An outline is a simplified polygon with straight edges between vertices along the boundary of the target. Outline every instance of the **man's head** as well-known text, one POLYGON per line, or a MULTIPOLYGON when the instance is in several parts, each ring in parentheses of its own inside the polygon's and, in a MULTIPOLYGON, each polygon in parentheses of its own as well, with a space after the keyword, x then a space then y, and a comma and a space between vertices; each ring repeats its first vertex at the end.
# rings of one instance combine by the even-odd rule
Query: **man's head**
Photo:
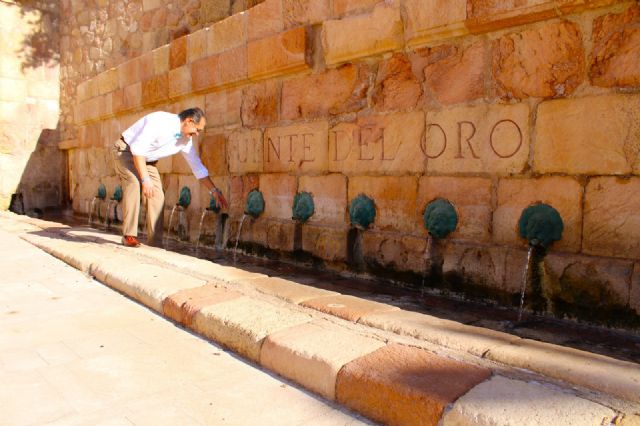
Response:
POLYGON ((206 124, 206 120, 204 116, 204 112, 200 108, 196 107, 194 108, 190 108, 183 111, 178 114, 180 119, 181 127, 181 134, 190 137, 196 135, 200 132, 204 130, 206 124))

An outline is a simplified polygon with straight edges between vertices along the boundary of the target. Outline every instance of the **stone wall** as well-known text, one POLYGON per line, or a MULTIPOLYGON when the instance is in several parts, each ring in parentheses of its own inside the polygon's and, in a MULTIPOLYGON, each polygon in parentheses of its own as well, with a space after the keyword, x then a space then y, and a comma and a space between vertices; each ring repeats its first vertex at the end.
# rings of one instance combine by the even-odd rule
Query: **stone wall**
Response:
MULTIPOLYGON (((439 244, 448 288, 457 291, 479 291, 509 300, 518 298, 528 243, 518 235, 518 221, 525 207, 540 202, 553 206, 565 221, 562 239, 552 245, 539 269, 548 309, 560 314, 580 315, 586 312, 605 312, 604 317, 628 318, 640 312, 640 112, 640 6, 634 1, 597 0, 525 1, 326 0, 322 1, 267 0, 257 6, 199 30, 103 72, 78 85, 74 111, 77 137, 62 144, 70 149, 74 208, 82 213, 101 181, 112 191, 117 182, 110 163, 106 162, 108 147, 128 125, 151 110, 161 109, 176 112, 188 106, 201 106, 207 113, 207 129, 199 142, 200 152, 213 177, 230 199, 230 234, 234 240, 247 192, 258 187, 266 198, 266 210, 259 219, 246 221, 241 241, 279 252, 303 251, 337 268, 346 267, 350 258, 348 205, 358 194, 365 194, 374 199, 378 213, 371 229, 363 232, 358 247, 365 269, 421 277, 428 263, 427 234, 421 219, 427 203, 442 196, 453 204, 460 219, 456 231, 439 244), (299 232, 290 217, 294 194, 306 190, 313 195, 317 211, 299 232)), ((186 184, 196 195, 190 208, 192 238, 207 197, 180 157, 162 161, 168 209, 176 202, 179 189, 186 184)))
POLYGON ((56 2, 18 1, 12 2, 2 1, 0 5, 0 102, 0 209, 9 209, 12 195, 21 193, 23 202, 14 203, 14 211, 32 213, 48 208, 60 206, 65 192, 65 156, 58 148, 59 139, 59 53, 57 32, 59 21, 56 2))

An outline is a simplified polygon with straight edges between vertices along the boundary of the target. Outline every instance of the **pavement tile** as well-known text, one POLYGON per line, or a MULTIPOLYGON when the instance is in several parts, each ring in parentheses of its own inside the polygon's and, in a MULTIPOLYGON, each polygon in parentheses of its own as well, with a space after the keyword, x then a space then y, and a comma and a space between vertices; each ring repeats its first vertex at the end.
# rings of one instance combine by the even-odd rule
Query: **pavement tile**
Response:
POLYGON ((454 401, 470 389, 488 378, 491 374, 491 370, 434 355, 422 349, 396 344, 391 344, 344 366, 337 376, 336 395, 339 402, 377 421, 387 424, 403 424, 437 425, 446 406, 454 401))
POLYGON ((267 294, 272 295, 289 302, 299 304, 310 299, 325 296, 329 296, 338 295, 338 293, 309 286, 290 280, 274 277, 268 277, 251 280, 251 285, 261 292, 267 294))
POLYGON ((361 317, 375 313, 400 310, 399 308, 392 306, 355 297, 346 295, 337 295, 335 296, 326 296, 308 300, 300 303, 303 306, 309 307, 320 311, 329 314, 354 322, 358 322, 361 317))
POLYGON ((270 335, 265 339, 260 357, 260 363, 267 368, 283 376, 293 380, 311 390, 331 400, 335 399, 335 385, 338 372, 346 364, 357 358, 370 353, 384 346, 385 342, 364 336, 323 320, 316 321, 289 328, 270 335))
POLYGON ((494 375, 490 380, 480 384, 456 401, 454 405, 443 417, 442 426, 461 426, 465 425, 484 426, 528 426, 551 425, 576 426, 597 426, 610 424, 615 415, 614 411, 604 406, 561 391, 550 386, 534 382, 529 383, 494 375))
POLYGON ((311 321, 311 315, 297 312, 282 306, 278 306, 262 301, 242 296, 233 300, 206 307, 200 310, 195 316, 193 323, 195 331, 237 352, 253 361, 258 362, 260 357, 260 351, 264 338, 274 332, 290 327, 311 321))
POLYGON ((194 315, 204 307, 234 299, 242 296, 242 294, 237 292, 224 289, 215 284, 208 284, 201 287, 192 288, 180 291, 166 298, 162 303, 164 315, 187 327, 191 327, 194 315))

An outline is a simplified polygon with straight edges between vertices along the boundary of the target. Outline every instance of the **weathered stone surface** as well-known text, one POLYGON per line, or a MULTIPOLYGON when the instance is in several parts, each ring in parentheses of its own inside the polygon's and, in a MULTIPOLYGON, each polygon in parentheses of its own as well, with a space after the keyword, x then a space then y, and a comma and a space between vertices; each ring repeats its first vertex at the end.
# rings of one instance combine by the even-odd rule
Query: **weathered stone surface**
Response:
POLYGON ((118 71, 119 87, 124 89, 126 87, 140 81, 140 68, 139 66, 140 62, 138 58, 136 58, 122 64, 118 66, 117 71, 118 71))
POLYGON ((437 425, 446 406, 489 377, 492 373, 489 369, 478 367, 431 354, 424 350, 397 344, 390 344, 368 355, 356 359, 341 369, 336 382, 336 399, 341 403, 377 421, 387 424, 418 424, 437 425))
POLYGON ((282 0, 284 28, 286 29, 302 25, 310 25, 322 22, 330 17, 330 4, 329 0, 282 0))
POLYGON ((413 73, 411 63, 405 54, 396 53, 389 59, 382 62, 379 66, 372 98, 376 110, 380 111, 414 109, 423 103, 422 89, 419 81, 413 73))
POLYGON ((154 76, 155 75, 153 53, 149 52, 140 56, 140 61, 139 65, 140 71, 140 80, 144 81, 145 80, 154 76))
POLYGON ((295 249, 294 244, 295 224, 290 220, 287 221, 277 220, 268 221, 266 228, 266 239, 263 241, 257 241, 270 249, 282 252, 291 252, 295 249))
POLYGON ((447 173, 480 172, 505 174, 522 172, 526 167, 529 153, 529 107, 523 103, 513 105, 480 105, 472 107, 460 107, 434 112, 427 112, 426 143, 421 143, 422 155, 427 157, 427 171, 447 173))
POLYGON ((328 168, 328 150, 327 146, 328 132, 328 122, 321 121, 282 127, 269 128, 265 131, 263 148, 264 172, 290 172, 300 174, 325 172, 328 168))
POLYGON ((426 238, 421 237, 390 235, 387 233, 377 232, 369 230, 362 235, 362 254, 364 262, 369 268, 374 269, 381 267, 390 269, 394 271, 411 271, 422 275, 425 271, 427 262, 425 258, 427 243, 426 238))
POLYGON ((424 146, 421 142, 424 130, 424 114, 418 111, 409 113, 399 113, 387 115, 375 115, 359 117, 356 123, 341 123, 331 129, 329 133, 329 148, 328 152, 329 170, 349 175, 372 174, 393 174, 422 173, 425 168, 425 157, 423 153, 424 146))
POLYGON ((481 426, 486 426, 500 424, 516 424, 524 426, 532 426, 544 424, 559 424, 576 426, 589 425, 597 426, 611 421, 615 415, 614 411, 604 406, 546 386, 535 382, 526 382, 509 379, 499 376, 494 376, 489 380, 476 386, 468 393, 460 398, 444 416, 441 422, 443 426, 471 424, 481 426), (545 402, 532 404, 532 401, 545 402))
POLYGON ((303 176, 299 177, 298 192, 309 192, 313 198, 314 204, 314 214, 309 218, 308 223, 315 224, 344 225, 347 208, 347 178, 340 174, 331 174, 324 176, 303 176))
POLYGON ((169 94, 169 74, 163 74, 156 77, 151 78, 142 82, 142 103, 145 105, 154 104, 168 100, 169 94))
POLYGON ((433 97, 442 104, 447 105, 471 101, 482 98, 485 92, 485 62, 487 47, 485 42, 481 41, 466 48, 458 46, 443 46, 428 50, 427 56, 431 57, 430 63, 424 68, 424 79, 433 97))
POLYGON ((231 349, 253 361, 259 362, 261 348, 264 338, 275 332, 294 326, 306 323, 312 320, 311 316, 297 312, 254 299, 246 297, 241 297, 233 300, 202 308, 195 316, 193 323, 196 331, 213 340, 231 349))
POLYGON ((631 309, 634 309, 637 315, 640 315, 640 264, 635 262, 631 285, 630 298, 629 305, 631 309))
POLYGON ((636 5, 619 14, 611 14, 599 17, 594 21, 592 38, 594 45, 591 57, 591 64, 590 75, 592 84, 605 87, 640 87, 640 67, 637 62, 640 55, 640 31, 637 27, 640 22, 640 6, 636 5))
POLYGON ((585 200, 583 249, 585 253, 597 255, 630 258, 640 258, 640 201, 636 195, 640 187, 640 178, 620 179, 613 177, 598 177, 590 180, 586 188, 585 200))
POLYGON ((318 74, 285 80, 282 87, 282 118, 288 120, 306 119, 317 118, 357 111, 366 106, 369 81, 370 68, 365 65, 346 64, 337 68, 318 74))
POLYGON ((248 56, 248 74, 251 79, 258 79, 271 77, 301 71, 309 68, 309 60, 306 53, 307 41, 304 27, 299 27, 258 40, 249 42, 247 46, 248 56))
POLYGON ((169 62, 170 46, 166 45, 156 49, 152 51, 154 66, 154 71, 155 75, 160 75, 165 73, 169 71, 169 62))
POLYGON ((195 61, 191 66, 191 72, 192 86, 194 91, 200 91, 214 88, 220 84, 220 79, 218 73, 220 59, 218 55, 215 55, 195 61))
MULTIPOLYGON (((549 311, 559 307, 567 312, 561 312, 567 316, 574 315, 580 312, 589 312, 593 321, 599 321, 606 320, 602 312, 613 308, 619 310, 629 305, 630 284, 629 280, 633 271, 633 262, 614 259, 604 259, 587 256, 567 255, 551 253, 544 258, 544 275, 541 280, 543 296, 549 301, 548 306, 549 311)), ((614 317, 608 320, 615 321, 614 317)))
POLYGON ((440 39, 456 37, 469 33, 464 24, 467 14, 467 0, 456 0, 452 1, 442 0, 433 1, 426 3, 420 0, 407 0, 404 5, 407 18, 405 33, 405 37, 408 45, 413 46, 430 42, 440 39))
POLYGON ((622 419, 620 422, 620 426, 639 426, 640 424, 640 415, 626 414, 622 419))
POLYGON ((187 64, 187 37, 183 36, 174 40, 170 43, 169 62, 169 66, 170 70, 183 66, 187 64))
POLYGON ((505 272, 505 259, 507 255, 507 249, 499 247, 488 247, 454 243, 456 244, 447 244, 444 251, 444 262, 442 268, 446 278, 454 291, 462 292, 466 289, 458 286, 462 284, 468 284, 486 289, 488 294, 493 289, 504 289, 505 272))
POLYGON ((282 4, 283 0, 266 0, 251 8, 246 12, 247 16, 247 28, 248 40, 251 41, 273 35, 283 30, 283 13, 282 4))
POLYGON ((569 22, 547 24, 539 29, 526 30, 520 33, 508 34, 495 41, 493 48, 493 73, 497 86, 497 93, 500 97, 522 99, 529 97, 558 97, 570 95, 583 82, 584 68, 584 50, 581 31, 576 24, 569 22))
POLYGON ((518 222, 524 210, 530 205, 537 203, 545 203, 556 209, 563 220, 564 228, 561 240, 552 244, 554 249, 576 252, 580 250, 582 235, 582 202, 583 190, 582 186, 576 179, 569 177, 546 177, 538 179, 501 179, 498 184, 497 205, 493 215, 493 224, 494 242, 512 245, 523 245, 528 243, 519 236, 518 222))
POLYGON ((203 163, 209 171, 210 176, 220 176, 228 174, 228 167, 226 155, 227 139, 224 134, 208 134, 199 141, 200 155, 203 163))
POLYGON ((250 281, 250 285, 262 293, 272 295, 289 302, 297 304, 310 299, 327 296, 337 295, 338 293, 309 286, 293 281, 276 277, 267 277, 269 278, 255 279, 250 281))
POLYGON ((357 176, 349 179, 348 198, 349 203, 360 194, 365 194, 374 201, 376 208, 376 216, 373 224, 374 230, 409 232, 414 232, 418 229, 419 218, 416 214, 417 209, 416 205, 418 184, 416 177, 371 177, 357 176))
MULTIPOLYGON (((141 106, 142 94, 142 84, 139 82, 125 87, 123 93, 123 107, 126 109, 132 109, 141 106)), ((98 108, 90 110, 94 111, 98 108)))
POLYGON ((313 322, 294 327, 269 335, 265 340, 260 359, 260 364, 273 371, 297 382, 309 389, 331 400, 335 399, 336 381, 339 372, 344 365, 385 345, 383 342, 348 331, 336 325, 323 321, 318 320, 313 322))
POLYGON ((247 194, 251 191, 259 188, 259 179, 257 175, 246 175, 242 176, 236 176, 231 178, 231 182, 230 195, 228 200, 229 204, 229 212, 231 216, 241 216, 244 212, 247 194))
POLYGON ((380 4, 370 13, 337 20, 328 20, 323 23, 322 40, 326 64, 335 64, 366 56, 374 55, 398 49, 403 46, 403 30, 400 10, 398 4, 380 4))
POLYGON ((243 46, 230 50, 224 52, 219 55, 218 66, 216 70, 219 78, 217 82, 220 87, 232 86, 247 80, 247 49, 243 46))
POLYGON ((603 96, 545 102, 539 105, 536 124, 536 144, 534 152, 534 170, 540 173, 592 174, 594 175, 639 173, 640 167, 640 95, 608 95, 603 96))
POLYGON ((231 291, 221 288, 216 284, 208 284, 201 287, 192 288, 180 291, 164 299, 162 303, 164 316, 165 315, 183 325, 190 327, 193 321, 194 315, 204 307, 231 300, 242 296, 242 294, 237 292, 231 291))
POLYGON ((249 130, 238 129, 230 134, 227 149, 227 153, 230 173, 259 173, 263 171, 263 148, 262 133, 259 129, 249 130))
POLYGON ((191 73, 191 66, 185 65, 180 67, 171 69, 169 72, 169 97, 174 98, 179 97, 187 95, 191 92, 192 88, 191 73))
POLYGON ((360 12, 372 9, 372 7, 381 2, 378 0, 332 0, 332 12, 334 16, 339 17, 356 12, 360 12))
POLYGON ((352 322, 358 322, 360 318, 366 315, 399 310, 399 308, 393 306, 367 300, 346 295, 333 295, 315 298, 301 302, 301 305, 318 310, 325 313, 339 317, 352 322))
POLYGON ((262 192, 265 202, 265 210, 263 214, 266 218, 281 219, 290 219, 292 215, 293 198, 296 192, 296 186, 297 184, 295 176, 291 176, 284 174, 262 174, 260 177, 260 191, 262 192))
POLYGON ((207 56, 207 37, 210 30, 207 28, 192 33, 187 36, 187 62, 190 63, 194 61, 203 57, 207 56))
POLYGON ((111 69, 99 74, 97 77, 98 78, 99 94, 105 94, 111 92, 117 89, 119 84, 118 70, 115 68, 111 69))
POLYGON ((208 34, 207 47, 207 51, 208 55, 213 55, 246 44, 247 38, 247 29, 246 24, 247 14, 236 14, 212 25, 208 34))
POLYGON ((328 262, 344 262, 347 258, 347 228, 339 228, 319 226, 315 226, 310 224, 305 224, 302 230, 302 249, 307 252, 315 256, 328 262))
POLYGON ((422 217, 428 203, 437 198, 443 198, 452 203, 458 215, 458 227, 449 237, 458 240, 466 240, 472 242, 490 242, 490 234, 492 214, 491 200, 492 196, 492 181, 486 178, 460 177, 425 177, 420 178, 418 187, 417 214, 422 217))
POLYGON ((242 121, 243 125, 248 127, 269 125, 278 122, 278 105, 280 96, 280 85, 278 81, 272 80, 262 82, 248 86, 243 92, 242 99, 242 121))
POLYGON ((241 114, 242 90, 238 89, 230 89, 232 90, 221 91, 209 94, 205 96, 205 112, 208 125, 216 127, 219 126, 237 124, 241 122, 241 114))

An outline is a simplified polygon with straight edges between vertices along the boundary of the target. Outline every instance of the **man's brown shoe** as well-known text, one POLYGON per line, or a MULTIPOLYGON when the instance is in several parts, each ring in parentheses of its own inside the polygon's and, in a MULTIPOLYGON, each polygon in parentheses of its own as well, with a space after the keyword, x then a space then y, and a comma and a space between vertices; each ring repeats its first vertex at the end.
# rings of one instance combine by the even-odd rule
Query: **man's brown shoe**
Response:
POLYGON ((135 236, 125 236, 127 235, 123 236, 122 241, 123 245, 124 245, 128 247, 136 247, 140 246, 140 242, 138 240, 135 236))

